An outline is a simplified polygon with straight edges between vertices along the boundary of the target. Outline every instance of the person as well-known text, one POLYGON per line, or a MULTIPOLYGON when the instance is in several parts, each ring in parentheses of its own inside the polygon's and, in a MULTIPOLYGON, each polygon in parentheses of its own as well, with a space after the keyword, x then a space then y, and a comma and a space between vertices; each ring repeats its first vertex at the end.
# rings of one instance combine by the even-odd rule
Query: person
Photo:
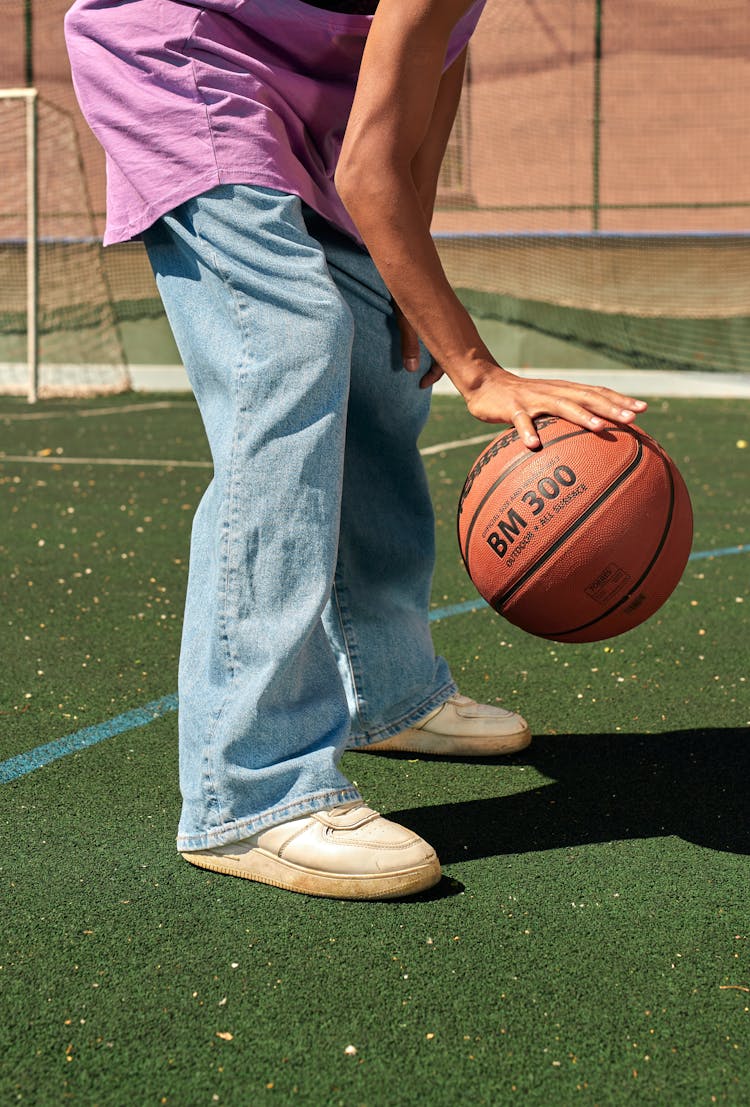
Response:
POLYGON ((605 419, 630 423, 646 404, 608 389, 518 378, 497 364, 446 279, 430 233, 439 170, 458 105, 467 48, 485 0, 201 0, 77 0, 66 16, 66 37, 78 103, 107 153, 107 243, 142 237, 204 422, 215 471, 195 514, 179 673, 180 779, 183 801, 177 844, 184 858, 200 867, 315 895, 367 899, 412 895, 437 883, 442 872, 432 845, 369 808, 338 766, 344 748, 383 753, 398 750, 466 756, 510 753, 531 740, 524 718, 459 694, 445 659, 435 655, 427 618, 434 557, 433 514, 416 440, 428 415, 431 384, 446 373, 479 421, 512 424, 530 450, 539 446, 533 419, 546 412, 596 430, 605 419))

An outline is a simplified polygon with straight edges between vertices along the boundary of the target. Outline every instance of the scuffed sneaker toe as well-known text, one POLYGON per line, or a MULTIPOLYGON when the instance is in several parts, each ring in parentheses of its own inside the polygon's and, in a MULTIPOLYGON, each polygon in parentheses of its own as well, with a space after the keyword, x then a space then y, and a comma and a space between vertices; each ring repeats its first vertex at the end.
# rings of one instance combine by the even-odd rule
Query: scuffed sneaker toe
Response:
POLYGON ((360 801, 352 801, 337 807, 285 822, 238 842, 206 850, 185 852, 182 856, 193 865, 213 871, 254 880, 310 895, 347 899, 388 899, 411 895, 432 887, 441 877, 440 864, 433 848, 414 832, 384 818, 360 801))

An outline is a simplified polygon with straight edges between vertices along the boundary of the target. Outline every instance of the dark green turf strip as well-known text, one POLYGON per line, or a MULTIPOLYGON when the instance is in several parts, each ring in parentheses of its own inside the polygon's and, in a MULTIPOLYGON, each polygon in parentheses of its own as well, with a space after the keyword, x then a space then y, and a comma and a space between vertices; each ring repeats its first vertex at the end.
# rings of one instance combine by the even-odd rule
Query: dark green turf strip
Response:
MULTIPOLYGON (((176 720, 173 714, 3 787, 1 868, 6 908, 0 950, 0 1102, 51 1105, 197 1104, 430 1105, 530 1103, 538 1107, 747 1104, 750 1084, 749 833, 748 828, 747 563, 739 557, 692 563, 673 598, 648 625, 609 643, 565 647, 531 639, 486 611, 435 624, 435 638, 467 693, 523 709, 538 736, 529 750, 508 762, 473 764, 347 754, 342 765, 370 802, 429 836, 442 856, 446 880, 428 897, 391 905, 318 901, 198 872, 176 856, 176 720)), ((189 522, 205 473, 44 470, 9 465, 1 469, 4 636, 5 748, 23 750, 173 691, 189 522)), ((671 450, 692 487, 699 549, 747 541, 746 454, 734 444, 747 436, 747 406, 733 402, 658 402, 641 422, 671 450)), ((474 447, 427 459, 438 513, 439 562, 433 599, 436 608, 475 597, 455 548, 452 510, 474 447)), ((168 456, 198 429, 190 411, 155 413, 140 456, 168 456)), ((7 427, 6 452, 56 447, 82 453, 75 421, 53 444, 44 423, 7 427)), ((481 432, 454 400, 438 399, 425 444, 481 432)), ((119 415, 107 430, 116 457, 136 446, 144 415, 119 415)))
POLYGON ((5 647, 0 679, 1 708, 14 725, 0 730, 0 749, 4 758, 174 691, 191 518, 204 484, 179 472, 100 469, 52 470, 15 465, 0 475, 6 517, 1 552, 5 567, 1 588, 5 647))
POLYGON ((47 451, 49 456, 145 458, 159 458, 183 460, 211 459, 197 406, 187 396, 156 394, 140 397, 144 411, 81 416, 77 414, 81 409, 91 412, 138 406, 139 396, 127 394, 97 398, 96 402, 77 400, 43 400, 32 407, 2 396, 0 411, 12 417, 5 423, 0 415, 2 430, 2 453, 14 455, 47 451), (169 408, 154 408, 155 403, 169 403, 169 408), (46 420, 36 418, 46 412, 51 417, 46 420))
POLYGON ((348 755, 344 765, 374 802, 431 834, 444 859, 447 879, 432 895, 412 902, 365 905, 318 901, 200 873, 178 860, 172 842, 176 804, 171 727, 161 723, 49 768, 44 795, 28 780, 10 786, 15 820, 4 815, 2 868, 15 924, 5 935, 0 974, 6 1009, 14 1013, 0 1028, 5 1074, 0 1085, 7 1102, 166 1103, 250 1104, 267 1102, 322 1104, 431 1104, 528 1102, 637 1104, 711 1101, 742 1104, 748 1055, 748 994, 731 987, 747 981, 746 853, 694 840, 721 808, 730 824, 740 822, 744 803, 726 781, 749 764, 737 741, 714 733, 662 736, 653 744, 637 733, 600 741, 592 757, 590 738, 543 739, 535 752, 504 765, 395 761, 348 755), (703 752, 684 793, 682 760, 703 752), (695 793, 711 800, 701 817, 695 793))
POLYGON ((457 292, 466 308, 478 319, 487 318, 520 327, 531 332, 553 337, 616 361, 636 367, 688 371, 698 369, 741 371, 747 367, 750 344, 750 317, 690 318, 607 312, 604 323, 600 312, 459 287, 457 292))

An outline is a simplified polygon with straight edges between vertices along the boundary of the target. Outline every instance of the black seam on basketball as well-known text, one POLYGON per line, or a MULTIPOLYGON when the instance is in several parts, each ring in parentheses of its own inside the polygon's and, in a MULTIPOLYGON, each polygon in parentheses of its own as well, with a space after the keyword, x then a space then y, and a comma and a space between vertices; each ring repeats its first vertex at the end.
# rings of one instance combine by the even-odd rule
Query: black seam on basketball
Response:
POLYGON ((640 437, 634 435, 637 445, 636 456, 623 471, 576 520, 521 576, 505 593, 501 592, 492 598, 490 604, 497 612, 502 614, 502 608, 507 602, 559 549, 598 509, 640 464, 643 456, 643 443, 640 437))
POLYGON ((466 532, 464 544, 465 548, 461 550, 462 558, 470 577, 469 560, 470 540, 479 514, 487 501, 500 483, 516 468, 527 460, 526 455, 521 455, 512 462, 496 480, 488 491, 487 491, 474 512, 466 532))
MULTIPOLYGON (((470 547, 470 540, 478 515, 499 484, 518 466, 528 460, 530 456, 536 456, 531 452, 521 455, 502 472, 487 491, 473 513, 471 521, 467 529, 463 549, 461 546, 459 534, 459 547, 464 564, 470 577, 468 554, 470 547)), ((576 436, 587 433, 586 427, 578 430, 561 435, 543 444, 545 449, 557 443, 576 436)))
POLYGON ((459 536, 459 549, 467 571, 470 575, 468 559, 469 542, 478 515, 488 498, 500 482, 519 465, 527 460, 527 455, 519 455, 496 480, 492 486, 482 499, 473 514, 466 532, 463 546, 461 545, 460 530, 460 510, 457 514, 457 528, 459 536))
POLYGON ((586 623, 579 626, 562 631, 557 631, 553 634, 542 634, 538 636, 551 640, 556 640, 558 635, 567 635, 577 633, 595 625, 608 616, 633 596, 640 587, 653 568, 659 556, 670 531, 674 511, 675 497, 675 487, 671 468, 661 451, 657 451, 665 466, 670 485, 670 500, 665 527, 655 552, 645 571, 631 589, 607 611, 586 623))
MULTIPOLYGON (((457 511, 458 516, 462 514, 464 502, 476 479, 489 462, 504 448, 521 437, 514 426, 512 430, 503 432, 495 436, 492 440, 478 456, 466 478, 459 499, 457 511)), ((547 427, 553 425, 558 421, 558 417, 545 416, 535 420, 535 425, 538 432, 547 427)))

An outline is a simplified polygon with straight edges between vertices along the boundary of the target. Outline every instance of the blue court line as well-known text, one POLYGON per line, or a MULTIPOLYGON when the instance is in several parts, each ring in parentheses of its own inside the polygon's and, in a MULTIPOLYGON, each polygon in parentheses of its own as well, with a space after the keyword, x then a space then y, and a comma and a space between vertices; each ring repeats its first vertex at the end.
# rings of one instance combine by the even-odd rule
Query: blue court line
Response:
POLYGON ((127 731, 147 724, 177 708, 177 694, 173 693, 143 706, 126 712, 102 723, 91 726, 6 760, 0 763, 0 783, 8 783, 66 756, 99 743, 106 739, 127 731))
MULTIPOLYGON (((435 621, 461 614, 480 610, 489 606, 483 599, 477 598, 462 603, 434 610, 429 614, 430 621, 435 621)), ((693 561, 728 556, 741 553, 750 552, 750 545, 745 544, 731 547, 695 552, 689 556, 688 561, 693 561)))
MULTIPOLYGON (((13 782, 21 777, 75 752, 85 749, 124 732, 143 726, 177 709, 178 698, 175 692, 138 708, 133 709, 104 722, 85 728, 56 740, 0 762, 0 784, 13 782)), ((478 597, 473 600, 433 610, 428 617, 432 622, 490 607, 483 599, 478 597)), ((750 543, 735 546, 696 552, 690 555, 689 561, 701 560, 728 556, 750 552, 750 543)))
POLYGON ((729 556, 734 554, 738 554, 750 551, 750 545, 745 544, 735 546, 697 552, 692 553, 688 560, 690 561, 708 559, 716 557, 729 556))
POLYGON ((429 614, 429 622, 437 621, 461 614, 473 612, 489 606, 484 599, 477 598, 454 605, 433 610, 429 614))

